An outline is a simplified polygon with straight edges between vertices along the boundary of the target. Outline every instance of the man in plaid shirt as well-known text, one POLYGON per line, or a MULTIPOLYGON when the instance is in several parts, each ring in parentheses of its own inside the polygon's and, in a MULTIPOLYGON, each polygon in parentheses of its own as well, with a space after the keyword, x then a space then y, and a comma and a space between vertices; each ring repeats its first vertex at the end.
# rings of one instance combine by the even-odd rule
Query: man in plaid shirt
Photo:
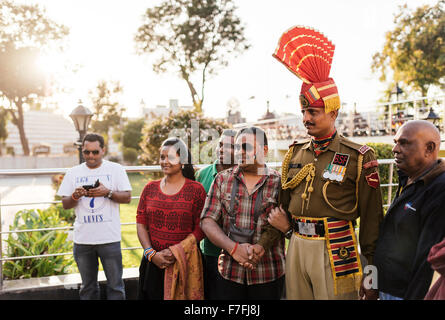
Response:
POLYGON ((273 207, 277 205, 278 194, 280 186, 280 173, 264 165, 268 150, 266 132, 256 127, 241 129, 236 136, 235 147, 235 158, 238 165, 218 173, 209 191, 201 216, 201 227, 211 242, 222 249, 218 262, 219 278, 217 282, 219 299, 238 299, 242 300, 253 299, 280 299, 283 290, 285 257, 284 252, 284 239, 283 234, 268 223, 267 218, 273 207), (241 240, 229 232, 231 223, 237 228, 250 235, 247 240, 241 240), (255 216, 258 217, 255 223, 255 216))

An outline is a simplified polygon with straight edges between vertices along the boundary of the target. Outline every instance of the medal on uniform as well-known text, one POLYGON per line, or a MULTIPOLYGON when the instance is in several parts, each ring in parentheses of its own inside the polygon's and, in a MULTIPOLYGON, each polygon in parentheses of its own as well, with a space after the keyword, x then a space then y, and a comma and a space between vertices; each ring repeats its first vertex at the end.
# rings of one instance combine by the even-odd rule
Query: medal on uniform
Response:
POLYGON ((328 180, 340 182, 343 181, 346 172, 346 168, 349 160, 349 155, 345 154, 337 153, 336 152, 333 159, 331 162, 326 168, 323 173, 323 178, 328 180))

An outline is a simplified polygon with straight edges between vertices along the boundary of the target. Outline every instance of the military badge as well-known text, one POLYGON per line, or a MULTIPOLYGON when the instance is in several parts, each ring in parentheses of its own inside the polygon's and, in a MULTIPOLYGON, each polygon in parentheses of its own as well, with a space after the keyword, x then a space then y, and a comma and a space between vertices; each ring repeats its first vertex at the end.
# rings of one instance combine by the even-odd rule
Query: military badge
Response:
POLYGON ((363 167, 365 169, 373 168, 374 167, 378 167, 378 162, 377 160, 374 160, 370 161, 364 164, 363 167))
POLYGON ((307 98, 303 95, 300 95, 300 99, 301 107, 304 108, 308 107, 309 106, 309 102, 307 98))
POLYGON ((362 155, 365 154, 368 150, 372 150, 371 149, 369 146, 365 145, 363 145, 363 146, 359 148, 358 152, 362 154, 362 155))
POLYGON ((338 255, 341 259, 346 260, 348 257, 349 259, 350 254, 349 250, 345 247, 340 247, 338 251, 338 255))
POLYGON ((366 176, 366 180, 369 186, 375 189, 380 186, 378 185, 380 184, 378 171, 376 171, 372 173, 371 174, 366 176))
POLYGON ((340 182, 343 181, 346 171, 346 169, 349 159, 350 156, 346 154, 336 153, 335 154, 333 159, 331 162, 326 168, 323 173, 323 178, 328 180, 340 182))

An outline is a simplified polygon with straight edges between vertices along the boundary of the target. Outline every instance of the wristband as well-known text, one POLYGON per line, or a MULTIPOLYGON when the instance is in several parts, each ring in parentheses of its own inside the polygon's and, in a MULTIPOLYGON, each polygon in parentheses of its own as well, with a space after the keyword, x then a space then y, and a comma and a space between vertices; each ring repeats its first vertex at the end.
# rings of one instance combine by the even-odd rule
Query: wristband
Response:
POLYGON ((81 198, 75 198, 73 193, 72 196, 71 196, 73 200, 77 201, 81 198))
POLYGON ((111 189, 105 197, 111 200, 112 200, 113 191, 111 189))
POLYGON ((285 236, 285 238, 290 239, 293 233, 293 228, 291 228, 284 234, 285 236))
POLYGON ((239 244, 237 241, 236 243, 230 254, 232 257, 233 255, 236 251, 237 248, 239 244))
POLYGON ((150 263, 152 259, 157 252, 151 247, 149 247, 144 250, 144 255, 146 259, 147 259, 150 263))

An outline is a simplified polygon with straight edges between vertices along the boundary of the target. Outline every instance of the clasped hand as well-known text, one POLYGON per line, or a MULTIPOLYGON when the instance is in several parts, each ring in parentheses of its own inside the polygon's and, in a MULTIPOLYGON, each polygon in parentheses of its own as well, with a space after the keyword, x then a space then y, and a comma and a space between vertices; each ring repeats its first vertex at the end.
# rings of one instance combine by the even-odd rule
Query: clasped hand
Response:
POLYGON ((233 258, 242 266, 248 269, 253 270, 256 266, 263 256, 265 252, 264 248, 258 244, 253 245, 248 243, 239 244, 237 249, 233 255, 233 258))
POLYGON ((163 269, 167 268, 171 265, 176 261, 176 259, 172 252, 169 248, 164 249, 164 250, 157 252, 151 260, 158 268, 163 269))

